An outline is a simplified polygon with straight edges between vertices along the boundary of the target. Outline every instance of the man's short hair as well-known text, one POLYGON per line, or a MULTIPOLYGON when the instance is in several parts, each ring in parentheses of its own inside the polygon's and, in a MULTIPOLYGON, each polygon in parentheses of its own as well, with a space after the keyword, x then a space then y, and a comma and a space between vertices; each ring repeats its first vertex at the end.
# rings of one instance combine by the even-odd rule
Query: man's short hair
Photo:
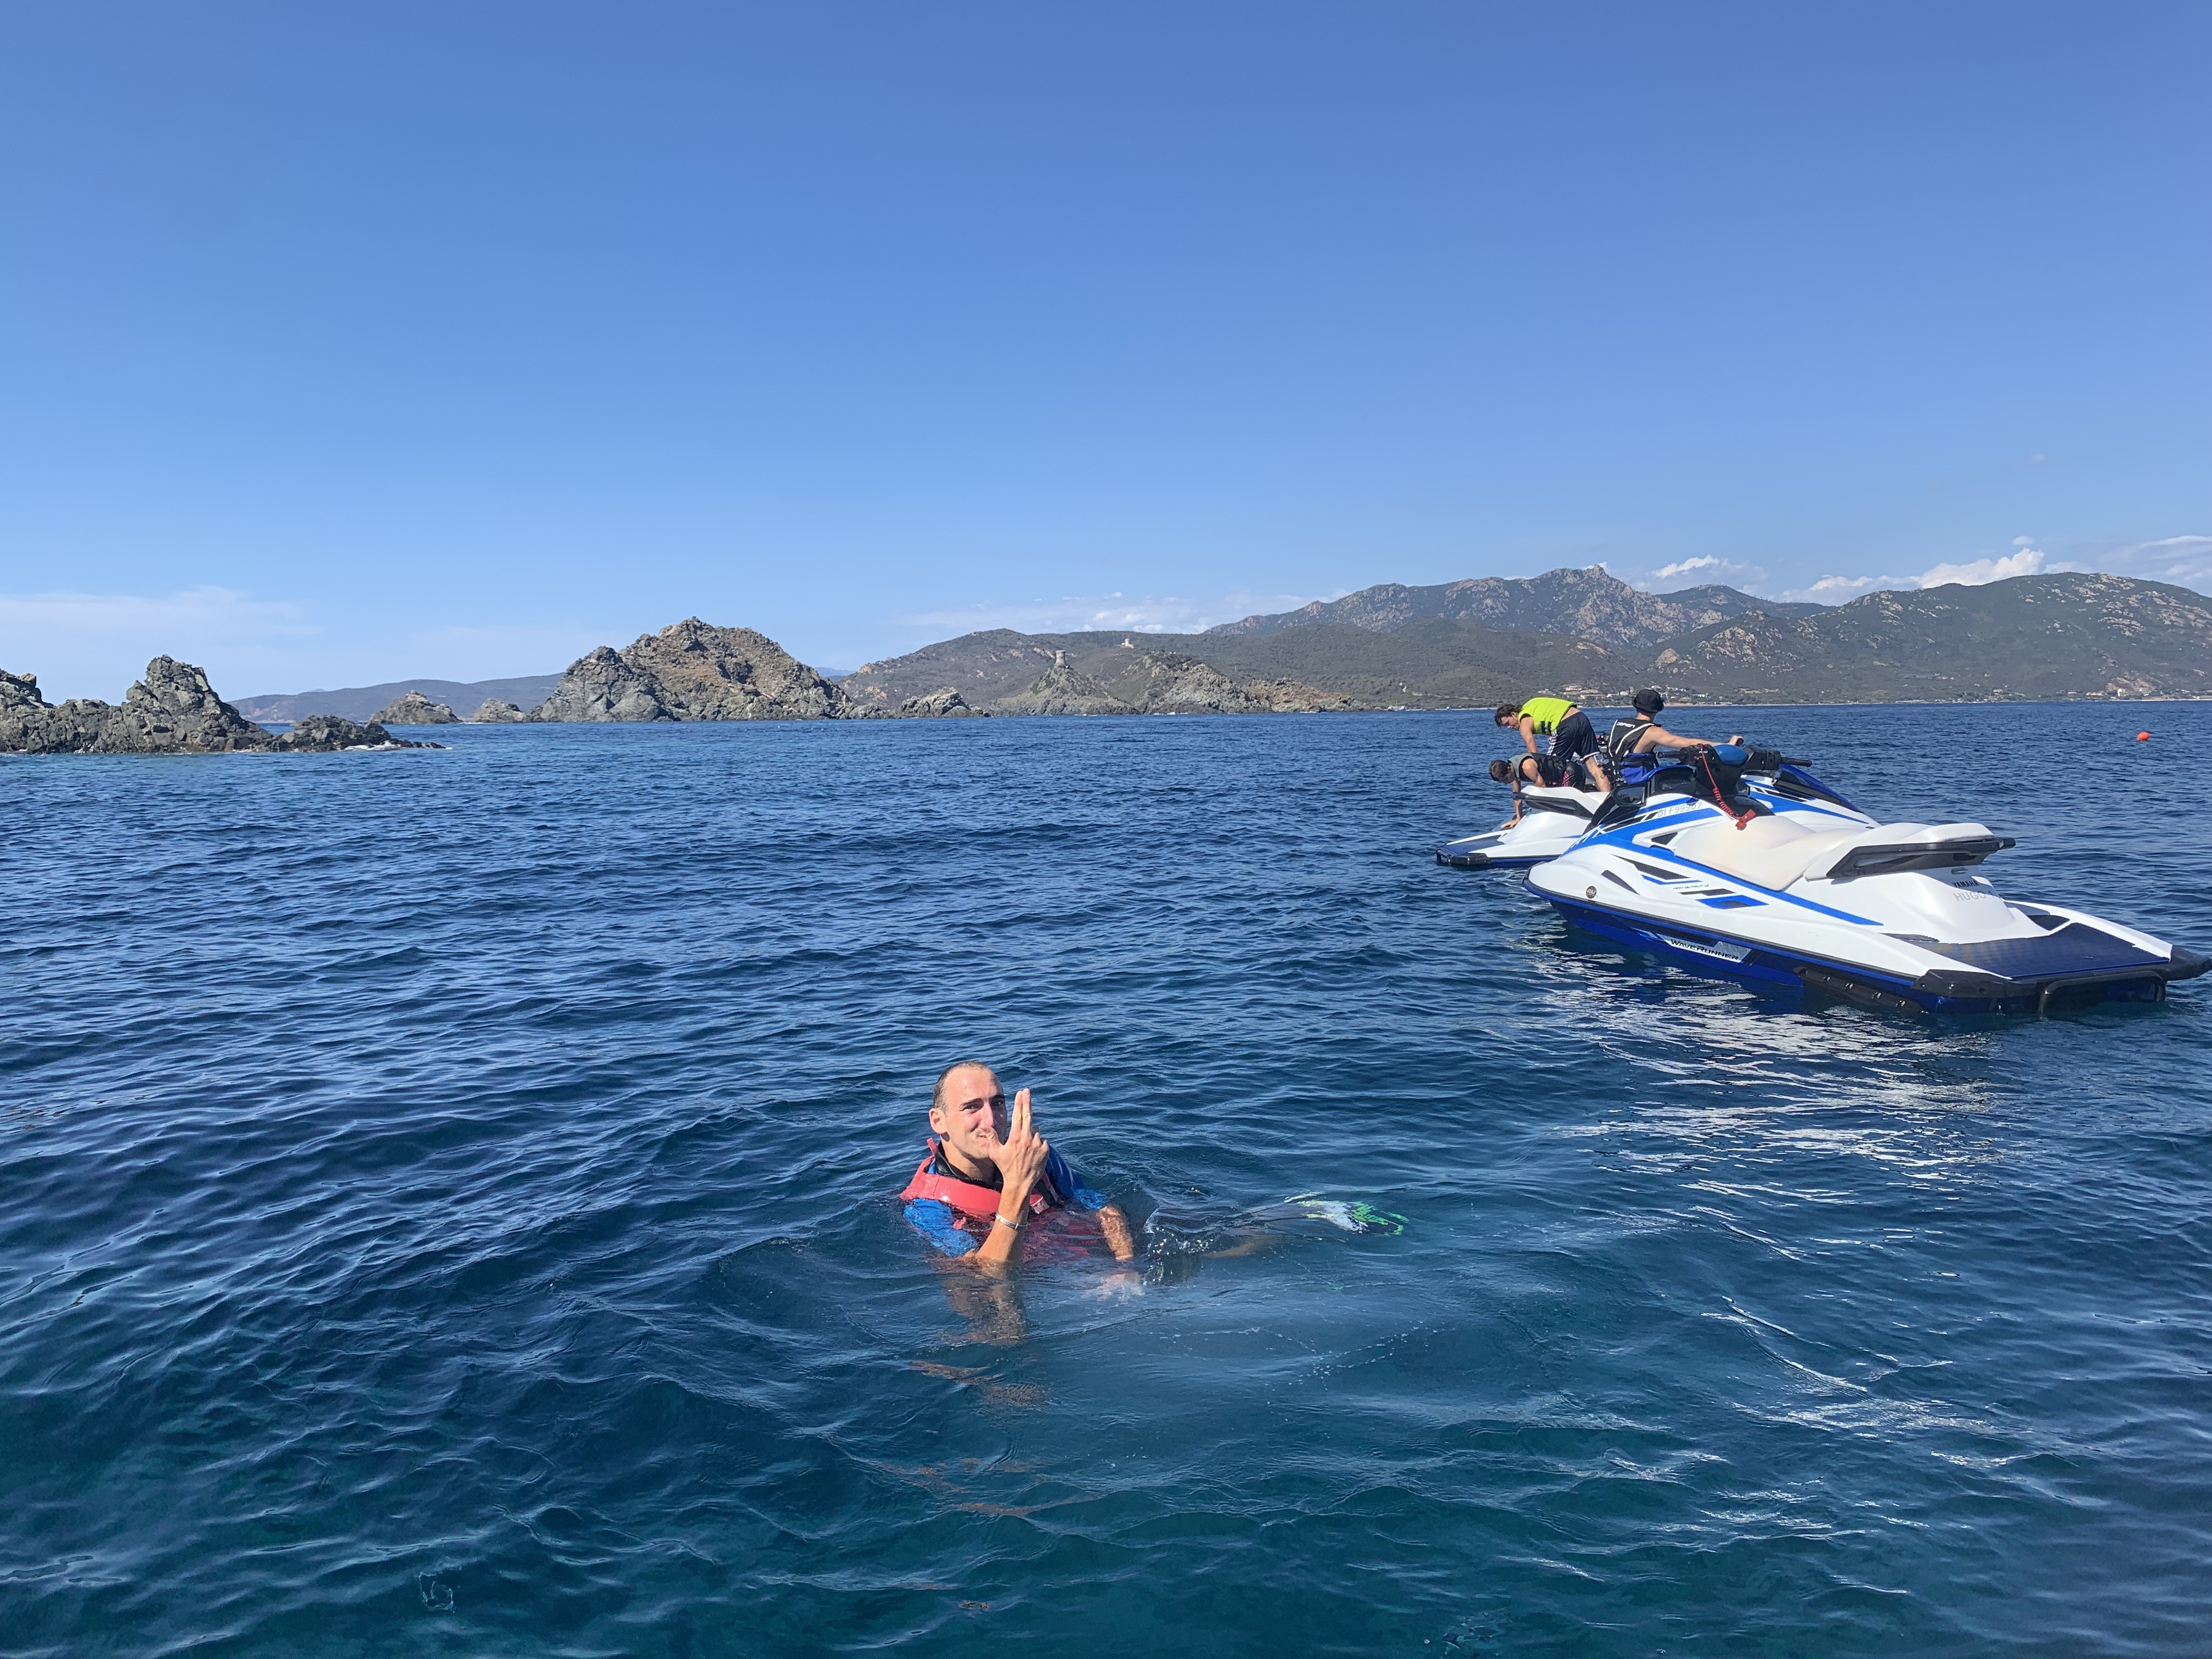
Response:
POLYGON ((1504 759, 1493 759, 1489 765, 1489 775, 1493 781, 1502 783, 1510 783, 1515 775, 1513 763, 1504 759))
POLYGON ((945 1067, 938 1076, 933 1089, 932 1109, 936 1109, 945 1106, 946 1085, 952 1075, 964 1069, 981 1069, 993 1076, 994 1083, 998 1081, 996 1071, 986 1063, 974 1060, 961 1060, 945 1067))
POLYGON ((1516 702, 1498 704, 1495 711, 1495 720, 1498 721, 1517 719, 1521 713, 1521 705, 1516 702))

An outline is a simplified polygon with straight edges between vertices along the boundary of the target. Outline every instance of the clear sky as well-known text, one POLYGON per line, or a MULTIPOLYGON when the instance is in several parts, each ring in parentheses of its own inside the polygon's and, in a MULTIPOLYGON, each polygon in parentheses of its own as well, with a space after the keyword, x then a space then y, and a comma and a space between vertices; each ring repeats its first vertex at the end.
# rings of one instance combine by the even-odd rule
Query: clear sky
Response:
POLYGON ((17 1, 0 12, 0 666, 39 672, 50 693, 116 696, 156 649, 204 663, 228 696, 391 679, 538 672, 689 614, 762 629, 811 662, 841 669, 977 626, 1194 626, 1363 586, 1597 563, 1659 589, 1704 580, 1831 599, 1938 572, 2102 567, 2211 586, 2212 5, 2187 3, 1477 3, 790 0, 783 4, 17 1))

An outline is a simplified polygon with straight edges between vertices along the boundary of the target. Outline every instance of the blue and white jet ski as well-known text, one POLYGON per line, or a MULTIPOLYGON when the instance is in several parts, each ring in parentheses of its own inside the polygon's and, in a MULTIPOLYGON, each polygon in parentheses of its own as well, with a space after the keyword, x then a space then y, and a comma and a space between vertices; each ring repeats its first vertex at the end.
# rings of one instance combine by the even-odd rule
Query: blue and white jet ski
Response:
POLYGON ((2212 960, 2119 924, 2055 905, 2008 902, 1979 872, 1984 860, 2016 844, 1979 823, 1879 824, 1797 763, 1767 751, 1721 745, 1633 758, 1586 834, 1571 848, 1531 871, 1528 883, 1584 930, 1697 970, 1899 1011, 2044 1012, 2051 1001, 2162 1000, 2167 982, 2204 974, 2212 960))
POLYGON ((1524 785, 1521 792, 1522 813, 1518 820, 1489 831, 1448 842, 1435 848, 1437 863, 1458 868, 1524 867, 1547 860, 1573 845, 1590 827, 1593 815, 1607 798, 1571 788, 1524 785))

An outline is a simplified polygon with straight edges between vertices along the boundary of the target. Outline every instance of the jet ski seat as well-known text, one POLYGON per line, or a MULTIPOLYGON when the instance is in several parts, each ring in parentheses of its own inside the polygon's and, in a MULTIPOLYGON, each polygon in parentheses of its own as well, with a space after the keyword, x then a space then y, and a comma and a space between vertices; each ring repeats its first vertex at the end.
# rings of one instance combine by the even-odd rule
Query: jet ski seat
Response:
POLYGON ((1802 878, 1810 862, 1857 836, 1859 830, 1823 832, 1806 830, 1783 816, 1753 817, 1740 830, 1727 817, 1711 819, 1685 829, 1673 839, 1668 848, 1679 856, 1776 891, 1802 878))
POLYGON ((1672 840, 1669 848, 1681 857, 1775 891, 1804 878, 1847 880, 1855 877, 1918 870, 1953 869, 1979 863, 1989 854, 2014 845, 2011 838, 1996 836, 1983 824, 1963 823, 1934 826, 1904 822, 1843 831, 1810 831, 1780 816, 1754 818, 1740 830, 1724 817, 1687 827, 1672 840))

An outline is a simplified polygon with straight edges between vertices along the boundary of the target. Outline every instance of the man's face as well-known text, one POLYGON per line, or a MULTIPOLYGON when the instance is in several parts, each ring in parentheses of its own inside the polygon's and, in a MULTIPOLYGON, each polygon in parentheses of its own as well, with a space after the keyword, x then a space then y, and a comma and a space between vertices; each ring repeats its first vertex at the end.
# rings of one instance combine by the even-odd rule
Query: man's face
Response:
POLYGON ((1007 1111, 1004 1092, 994 1073, 984 1066, 966 1066, 953 1073, 944 1085, 944 1104, 932 1107, 929 1118, 933 1130, 954 1152, 969 1162, 994 1163, 995 1152, 1007 1125, 1007 1111))

